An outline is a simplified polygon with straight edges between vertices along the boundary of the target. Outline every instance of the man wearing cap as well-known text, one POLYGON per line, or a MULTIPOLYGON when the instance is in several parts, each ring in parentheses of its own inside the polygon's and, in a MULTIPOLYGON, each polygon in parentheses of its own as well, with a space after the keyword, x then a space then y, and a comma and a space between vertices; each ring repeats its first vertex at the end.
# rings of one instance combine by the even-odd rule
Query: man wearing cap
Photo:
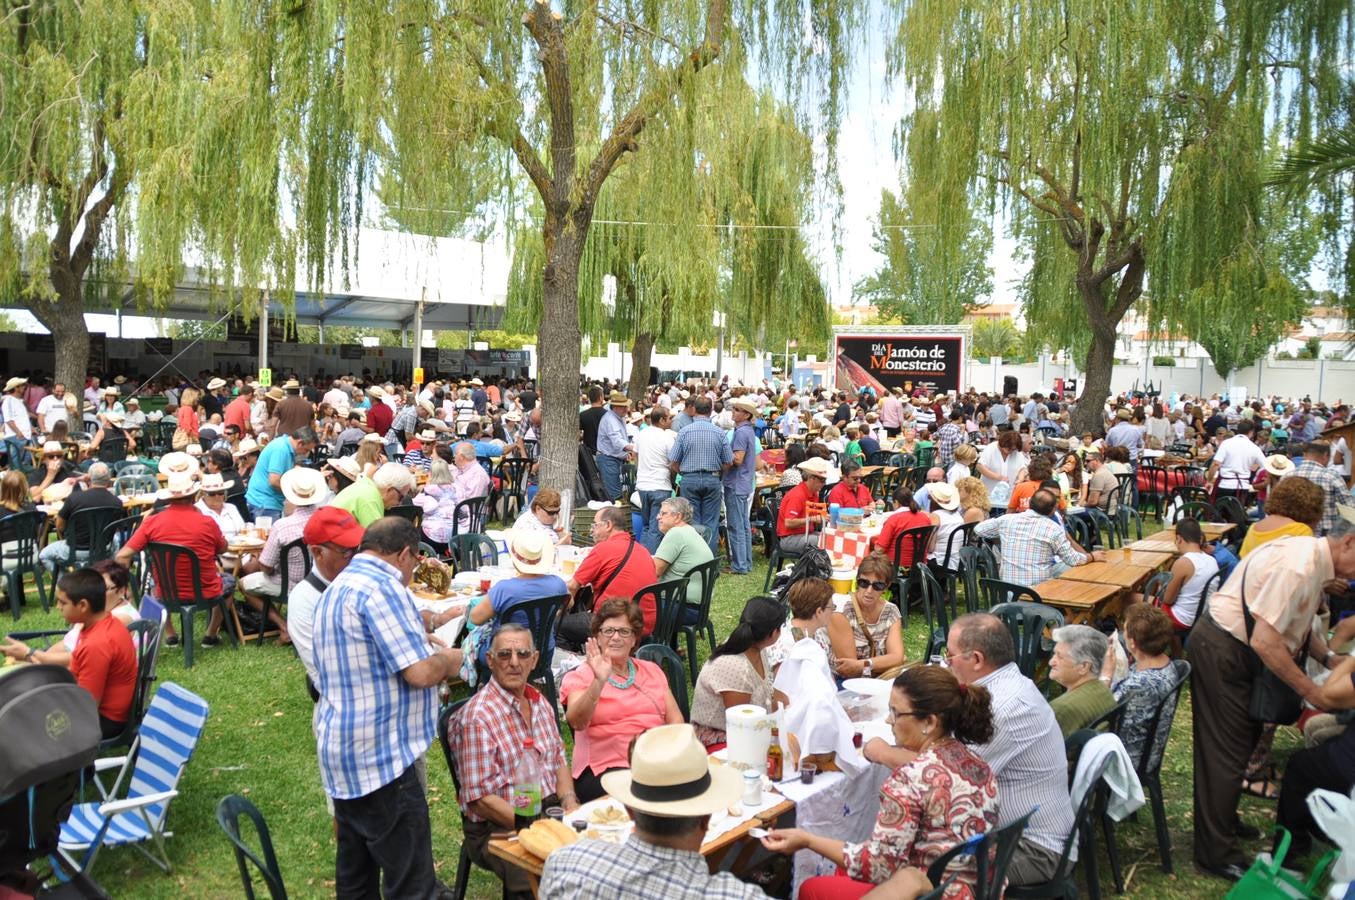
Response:
POLYGON ((408 587, 418 560, 419 533, 411 521, 389 516, 372 524, 364 534, 356 556, 323 591, 315 608, 312 652, 319 698, 312 719, 324 792, 333 799, 336 834, 336 896, 431 898, 437 895, 428 807, 416 764, 436 738, 438 686, 460 670, 462 651, 432 645, 408 587))
POLYGON ((3 399, 0 403, 0 417, 3 421, 4 433, 4 442, 8 451, 11 468, 28 465, 30 461, 27 445, 31 442, 33 431, 29 412, 21 397, 22 391, 27 382, 27 378, 13 377, 6 382, 3 399))
MULTIPOLYGON (((85 489, 75 491, 64 500, 55 520, 57 532, 62 535, 62 539, 49 543, 40 553, 40 560, 53 572, 73 558, 78 561, 88 556, 91 540, 88 527, 83 521, 71 522, 73 516, 81 510, 97 508, 116 510, 120 519, 123 506, 120 500, 111 491, 113 477, 109 466, 100 462, 91 464, 88 474, 89 485, 85 489)), ((56 450, 60 453, 60 445, 56 444, 56 450)))
POLYGON ((1132 412, 1126 407, 1122 407, 1116 412, 1117 424, 1109 429, 1105 437, 1105 444, 1109 447, 1119 446, 1128 449, 1130 466, 1136 466, 1144 443, 1144 430, 1132 422, 1132 412))
MULTIPOLYGON (((134 558, 151 542, 171 543, 188 549, 198 558, 199 582, 204 597, 211 600, 233 593, 236 579, 219 571, 217 559, 227 548, 226 540, 217 524, 194 505, 200 487, 195 479, 197 469, 195 461, 188 469, 171 471, 165 488, 157 492, 157 499, 167 502, 162 510, 145 518, 126 544, 116 553, 116 561, 123 566, 130 566, 134 558)), ((223 621, 219 609, 213 609, 207 631, 202 640, 203 647, 221 643, 218 634, 223 621)), ((181 560, 175 579, 184 586, 193 584, 191 564, 186 560, 181 560)), ((166 623, 167 642, 172 646, 180 642, 170 619, 166 623)))
POLYGON ((318 507, 307 520, 301 536, 311 554, 312 568, 302 581, 289 589, 286 612, 287 630, 306 671, 312 691, 318 679, 313 654, 314 620, 316 607, 322 593, 352 559, 364 536, 364 529, 349 512, 332 506, 318 507))
POLYGON ((821 504, 819 499, 829 471, 829 464, 821 458, 811 457, 796 467, 801 473, 802 481, 784 494, 779 507, 776 527, 781 549, 789 554, 798 555, 808 548, 817 546, 820 533, 826 521, 826 512, 811 511, 809 504, 821 504))
POLYGON ((731 402, 734 427, 730 440, 731 463, 722 478, 731 573, 737 576, 751 572, 752 556, 750 517, 750 499, 753 491, 755 470, 757 459, 757 437, 752 423, 757 414, 756 405, 750 400, 742 397, 731 402))
POLYGON ((673 473, 681 475, 679 493, 693 505, 695 523, 706 526, 709 544, 713 554, 718 553, 718 535, 722 489, 721 479, 725 469, 732 465, 733 456, 730 444, 725 441, 724 432, 710 421, 711 403, 705 396, 696 397, 694 407, 695 417, 691 425, 681 430, 668 456, 673 473))
MULTIPOLYGON (((528 900, 534 896, 525 871, 487 853, 491 831, 514 828, 515 812, 511 802, 514 772, 525 751, 524 744, 530 740, 540 762, 542 806, 559 805, 569 812, 578 807, 571 771, 554 712, 548 700, 527 681, 538 659, 531 632, 520 624, 504 624, 494 634, 487 653, 491 678, 461 709, 449 730, 460 781, 459 803, 464 815, 464 846, 474 862, 502 878, 505 898, 528 900)), ((541 896, 554 897, 553 893, 543 892, 541 896)))
POLYGON ((472 378, 470 383, 471 387, 471 398, 476 414, 482 416, 488 412, 489 398, 485 388, 484 383, 481 378, 477 376, 472 378))
POLYGON ((65 448, 59 441, 46 441, 42 447, 42 457, 41 464, 35 461, 34 465, 41 471, 43 477, 39 482, 36 478, 36 472, 29 477, 35 480, 29 489, 31 496, 36 502, 49 487, 65 483, 74 485, 78 482, 81 472, 67 459, 65 448))
POLYGON ((278 403, 274 410, 276 421, 275 437, 293 434, 302 428, 313 429, 315 418, 315 407, 300 394, 300 384, 293 379, 285 383, 283 388, 285 396, 278 403))
POLYGON ((433 428, 425 426, 418 432, 417 437, 406 444, 403 465, 426 473, 430 468, 437 439, 437 435, 433 428))
POLYGON ((606 501, 614 501, 622 496, 622 474, 635 449, 628 436, 625 417, 632 402, 626 395, 618 391, 612 391, 608 398, 609 409, 602 417, 598 425, 596 462, 603 484, 606 501))
MULTIPOLYGON (((275 600, 281 593, 281 565, 285 563, 288 569, 288 590, 302 581, 306 574, 305 558, 299 549, 287 550, 288 545, 301 539, 306 524, 317 509, 330 496, 323 475, 319 470, 296 466, 282 475, 280 488, 285 499, 284 515, 273 523, 261 553, 244 564, 240 584, 242 594, 252 607, 262 611, 264 595, 275 600)), ((270 618, 279 629, 279 642, 285 645, 291 641, 284 619, 275 608, 270 608, 270 618)))
POLYGON ((245 500, 255 521, 261 516, 276 520, 282 516, 285 499, 281 489, 282 476, 294 467, 297 458, 310 452, 317 444, 316 436, 311 426, 301 426, 287 435, 276 437, 265 446, 251 474, 245 500))
POLYGON ((229 399, 229 391, 228 384, 224 378, 214 377, 207 382, 206 391, 200 400, 204 413, 204 418, 209 419, 214 415, 224 415, 224 408, 229 399))

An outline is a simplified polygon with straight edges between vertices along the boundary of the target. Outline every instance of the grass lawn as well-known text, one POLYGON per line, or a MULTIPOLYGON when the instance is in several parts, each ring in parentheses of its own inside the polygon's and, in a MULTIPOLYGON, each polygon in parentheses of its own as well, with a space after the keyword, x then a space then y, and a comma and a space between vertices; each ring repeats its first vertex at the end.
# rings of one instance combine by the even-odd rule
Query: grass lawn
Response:
MULTIPOLYGON (((242 896, 241 887, 227 840, 214 822, 218 799, 234 792, 249 797, 267 818, 290 896, 321 897, 333 895, 334 840, 318 775, 311 726, 312 705, 304 687, 304 671, 293 650, 268 643, 261 648, 252 643, 235 652, 227 646, 195 652, 195 668, 185 671, 181 648, 165 648, 160 656, 160 681, 174 681, 203 696, 212 707, 204 735, 180 785, 181 796, 172 805, 169 823, 174 835, 167 844, 174 871, 166 875, 131 848, 101 852, 93 875, 113 897, 125 898, 225 898, 242 896)), ((1163 774, 1176 874, 1166 876, 1159 866, 1151 813, 1145 809, 1135 822, 1122 823, 1116 830, 1129 893, 1146 897, 1214 898, 1224 895, 1226 883, 1194 874, 1191 864, 1192 769, 1190 692, 1186 689, 1176 718, 1163 774)), ((440 751, 435 746, 428 755, 429 801, 438 874, 449 886, 454 879, 460 840, 460 817, 440 751)), ((756 553, 754 575, 720 578, 711 615, 721 639, 732 629, 745 600, 761 591, 766 562, 756 553)), ((56 612, 44 615, 32 599, 27 612, 11 631, 62 627, 56 612)), ((1244 797, 1242 811, 1246 820, 1266 830, 1273 824, 1273 803, 1244 797)), ((904 627, 910 659, 922 653, 924 624, 915 612, 904 627)), ((499 897, 499 883, 483 871, 474 870, 469 897, 499 897)), ((1282 729, 1275 745, 1281 758, 1301 743, 1293 729, 1282 729)), ((1114 894, 1102 848, 1102 891, 1114 894)))

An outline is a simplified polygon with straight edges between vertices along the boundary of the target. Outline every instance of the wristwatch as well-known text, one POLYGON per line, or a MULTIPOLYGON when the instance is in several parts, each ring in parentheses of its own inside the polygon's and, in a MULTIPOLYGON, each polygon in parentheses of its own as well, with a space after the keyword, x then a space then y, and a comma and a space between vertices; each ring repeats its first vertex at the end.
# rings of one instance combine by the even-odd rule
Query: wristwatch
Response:
POLYGON ((868 678, 873 676, 873 671, 872 660, 868 658, 864 663, 863 676, 868 678))
POLYGON ((1333 658, 1339 655, 1334 651, 1329 649, 1324 658, 1324 666, 1329 669, 1332 667, 1332 662, 1333 658))

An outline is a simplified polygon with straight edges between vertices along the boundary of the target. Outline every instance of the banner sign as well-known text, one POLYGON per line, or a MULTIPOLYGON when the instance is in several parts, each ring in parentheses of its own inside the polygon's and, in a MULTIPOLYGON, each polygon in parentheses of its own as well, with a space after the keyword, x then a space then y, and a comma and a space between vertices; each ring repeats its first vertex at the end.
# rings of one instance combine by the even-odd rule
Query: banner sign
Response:
POLYGON ((437 351, 438 369, 446 374, 465 373, 490 367, 524 368, 530 365, 530 352, 523 350, 453 350, 441 349, 437 351))
POLYGON ((855 394, 865 387, 873 389, 878 395, 898 387, 908 394, 920 388, 932 393, 960 390, 964 360, 964 334, 835 334, 834 339, 834 365, 837 388, 855 394))

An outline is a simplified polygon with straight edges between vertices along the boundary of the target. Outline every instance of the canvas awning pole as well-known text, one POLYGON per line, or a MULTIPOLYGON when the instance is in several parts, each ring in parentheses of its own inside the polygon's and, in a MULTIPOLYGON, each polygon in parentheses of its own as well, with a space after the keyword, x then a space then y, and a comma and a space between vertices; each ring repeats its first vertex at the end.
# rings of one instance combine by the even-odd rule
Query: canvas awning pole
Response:
POLYGON ((259 317, 259 347, 258 366, 260 370, 268 368, 268 332, 270 292, 266 290, 261 293, 261 307, 259 317))
POLYGON ((413 368, 417 369, 422 367, 421 351, 422 347, 423 314, 427 291, 426 285, 422 288, 420 298, 415 307, 413 321, 413 345, 412 354, 413 368))

